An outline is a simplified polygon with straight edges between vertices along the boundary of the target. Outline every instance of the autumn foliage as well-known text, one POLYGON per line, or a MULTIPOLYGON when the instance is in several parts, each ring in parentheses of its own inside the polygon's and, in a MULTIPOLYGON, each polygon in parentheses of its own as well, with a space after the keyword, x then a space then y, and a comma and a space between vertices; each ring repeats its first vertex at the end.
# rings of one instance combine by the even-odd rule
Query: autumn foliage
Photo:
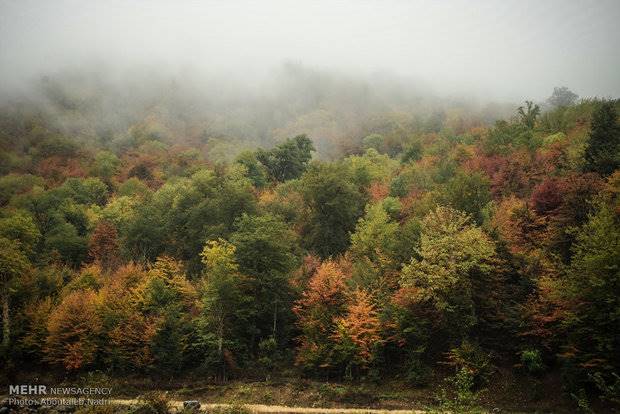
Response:
MULTIPOLYGON (((212 133, 216 125, 168 118, 155 110, 110 135, 92 127, 86 135, 64 133, 58 124, 26 114, 0 117, 0 145, 4 156, 0 186, 0 290, 2 302, 2 361, 15 368, 25 361, 40 370, 55 369, 78 375, 93 370, 170 379, 187 375, 215 381, 297 375, 330 380, 375 381, 390 378, 410 385, 434 384, 447 374, 452 382, 470 378, 472 387, 486 387, 493 375, 513 381, 559 384, 574 395, 608 398, 620 370, 620 279, 620 185, 617 101, 585 100, 556 109, 526 103, 508 120, 488 122, 484 116, 453 110, 428 114, 389 113, 373 116, 348 131, 344 142, 312 141, 306 134, 271 142, 268 136, 295 129, 295 121, 276 131, 260 130, 264 148, 242 145, 243 140, 212 133)), ((325 109, 297 122, 330 118, 325 109)))

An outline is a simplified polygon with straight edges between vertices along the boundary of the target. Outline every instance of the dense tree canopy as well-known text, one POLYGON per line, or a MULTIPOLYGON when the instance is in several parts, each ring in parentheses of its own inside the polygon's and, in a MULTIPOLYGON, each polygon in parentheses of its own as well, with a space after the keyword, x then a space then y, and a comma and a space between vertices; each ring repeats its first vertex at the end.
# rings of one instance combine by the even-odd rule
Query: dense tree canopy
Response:
MULTIPOLYGON (((188 374, 225 381, 234 378, 266 378, 283 372, 329 379, 364 380, 390 378, 420 386, 455 372, 473 388, 486 386, 495 374, 562 382, 569 393, 588 396, 608 395, 620 370, 620 127, 617 120, 618 100, 579 100, 568 89, 558 88, 544 107, 528 101, 507 120, 486 119, 447 107, 409 115, 393 112, 375 115, 347 130, 347 139, 315 141, 284 128, 261 133, 275 137, 244 146, 234 137, 211 134, 209 125, 179 124, 155 112, 112 134, 92 129, 64 130, 48 120, 25 112, 0 117, 2 164, 0 183, 0 286, 3 307, 2 362, 13 368, 27 360, 34 367, 77 373, 93 370, 171 377, 188 374)), ((329 120, 329 107, 289 125, 292 131, 309 119, 329 120)))

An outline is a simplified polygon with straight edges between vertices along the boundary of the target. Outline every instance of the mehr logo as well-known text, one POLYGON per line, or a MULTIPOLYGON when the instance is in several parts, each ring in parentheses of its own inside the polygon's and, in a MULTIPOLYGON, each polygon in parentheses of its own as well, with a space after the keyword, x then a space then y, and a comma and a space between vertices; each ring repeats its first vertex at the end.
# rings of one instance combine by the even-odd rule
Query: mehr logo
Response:
POLYGON ((9 385, 9 395, 47 395, 47 387, 44 385, 9 385))

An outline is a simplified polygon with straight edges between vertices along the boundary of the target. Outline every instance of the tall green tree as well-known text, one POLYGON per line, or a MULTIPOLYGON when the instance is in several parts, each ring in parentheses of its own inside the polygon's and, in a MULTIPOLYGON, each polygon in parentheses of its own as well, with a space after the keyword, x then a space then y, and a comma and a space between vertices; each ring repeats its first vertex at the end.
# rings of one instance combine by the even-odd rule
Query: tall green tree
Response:
POLYGON ((607 379, 612 377, 613 373, 620 374, 620 221, 616 212, 606 205, 601 205, 596 213, 592 215, 587 223, 579 229, 573 249, 573 256, 570 266, 567 282, 559 293, 569 305, 563 322, 568 336, 563 355, 567 364, 569 376, 577 383, 589 381, 588 376, 598 372, 607 379))
POLYGON ((200 340, 206 356, 205 364, 210 368, 214 368, 218 371, 218 375, 222 380, 226 380, 228 376, 227 363, 224 352, 230 352, 233 356, 243 352, 247 354, 247 346, 243 343, 248 334, 248 320, 252 314, 252 298, 249 294, 248 283, 248 278, 240 273, 235 256, 235 246, 222 239, 207 242, 201 254, 202 262, 205 267, 199 289, 203 307, 200 322, 200 340))
POLYGON ((0 292, 2 300, 2 318, 3 326, 2 335, 2 351, 6 353, 9 349, 11 336, 10 293, 10 288, 15 279, 21 275, 26 271, 29 265, 29 261, 20 247, 19 241, 15 240, 10 240, 4 237, 0 237, 0 292))
POLYGON ((310 210, 310 215, 307 219, 304 230, 304 240, 308 248, 314 251, 324 258, 337 255, 346 251, 350 242, 350 236, 355 229, 357 221, 362 214, 366 200, 365 195, 360 191, 359 187, 353 184, 347 169, 337 164, 316 164, 311 167, 301 180, 301 188, 302 194, 310 210))
POLYGON ((604 176, 610 175, 615 170, 620 168, 620 127, 617 121, 617 114, 614 101, 603 101, 595 111, 592 118, 589 142, 585 152, 586 170, 596 172, 604 176))
POLYGON ((293 298, 293 292, 288 281, 291 273, 299 264, 296 235, 280 217, 271 215, 255 216, 244 214, 235 223, 236 231, 230 235, 230 242, 236 247, 235 256, 241 272, 250 278, 249 282, 253 293, 253 304, 255 311, 255 319, 256 343, 271 336, 275 338, 286 339, 292 319, 292 315, 290 309, 293 298))

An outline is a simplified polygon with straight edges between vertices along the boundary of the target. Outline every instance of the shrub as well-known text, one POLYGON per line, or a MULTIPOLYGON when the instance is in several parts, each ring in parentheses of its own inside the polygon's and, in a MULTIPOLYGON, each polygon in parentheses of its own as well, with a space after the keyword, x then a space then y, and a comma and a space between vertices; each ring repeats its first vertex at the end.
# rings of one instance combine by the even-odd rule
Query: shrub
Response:
POLYGON ((167 393, 165 392, 153 391, 145 394, 139 398, 140 405, 134 414, 169 414, 171 407, 171 403, 167 393))
POLYGON ((460 346, 451 350, 448 354, 448 364, 457 368, 457 375, 464 369, 471 373, 474 385, 479 386, 487 384, 494 370, 491 360, 490 355, 483 350, 477 343, 465 340, 460 346))
POLYGON ((480 393, 474 391, 474 374, 469 368, 461 367, 455 375, 446 379, 446 385, 440 388, 440 392, 438 397, 441 411, 445 411, 453 413, 468 412, 474 407, 479 398, 480 393))
POLYGON ((520 362, 521 360, 521 365, 529 374, 536 375, 540 375, 546 368, 542 360, 541 353, 537 350, 525 350, 521 352, 520 362))

